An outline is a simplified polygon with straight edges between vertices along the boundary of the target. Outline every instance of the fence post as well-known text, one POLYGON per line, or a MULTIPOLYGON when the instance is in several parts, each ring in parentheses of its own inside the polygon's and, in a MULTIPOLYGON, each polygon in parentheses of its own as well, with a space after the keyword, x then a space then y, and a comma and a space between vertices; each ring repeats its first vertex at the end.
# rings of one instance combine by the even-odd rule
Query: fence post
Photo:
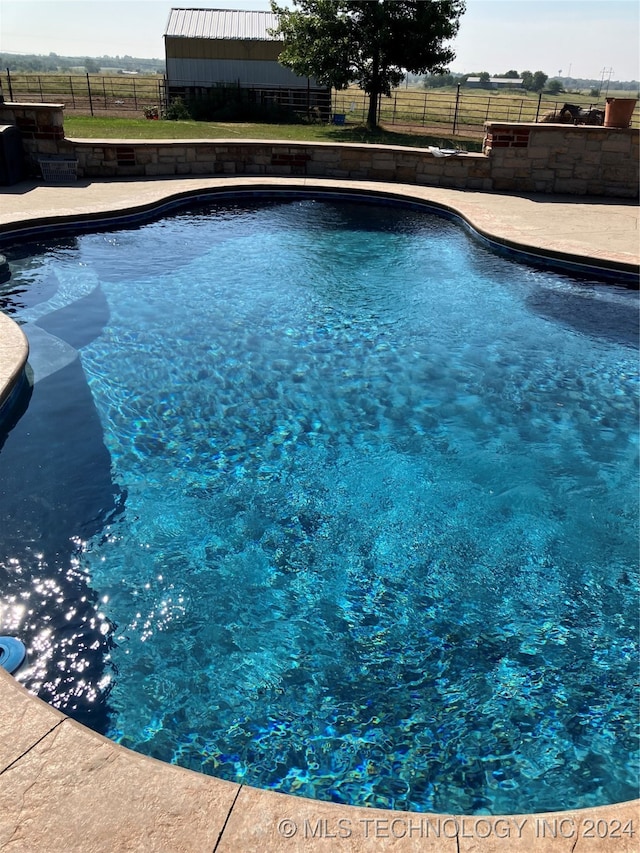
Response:
POLYGON ((158 102, 163 105, 165 113, 168 106, 168 98, 166 84, 166 78, 163 74, 162 80, 158 80, 158 102))
POLYGON ((460 95, 460 85, 458 82, 457 86, 455 107, 454 114, 452 132, 455 136, 458 118, 458 114, 460 95))
POLYGON ((10 101, 14 101, 13 95, 11 77, 10 73, 10 69, 7 67, 6 72, 7 70, 7 80, 9 92, 10 101))
POLYGON ((38 75, 38 81, 41 104, 42 103, 44 102, 44 97, 42 87, 42 81, 40 75, 38 75))
POLYGON ((394 104, 393 111, 392 124, 395 125, 396 121, 396 117, 397 97, 397 93, 395 93, 394 96, 394 104))
POLYGON ((138 109, 137 102, 137 97, 136 90, 135 79, 132 79, 133 87, 134 107, 135 111, 136 110, 138 109))
POLYGON ((107 99, 105 81, 105 77, 104 76, 102 77, 103 89, 104 107, 106 110, 107 106, 107 99))
POLYGON ((538 122, 542 96, 542 91, 540 91, 539 94, 535 120, 536 124, 538 122))
POLYGON ((90 82, 89 73, 87 72, 86 74, 88 94, 89 99, 90 111, 92 118, 94 115, 93 105, 92 98, 90 82))
POLYGON ((74 92, 73 87, 72 78, 70 74, 69 79, 69 83, 72 100, 72 104, 74 109, 76 108, 74 92))

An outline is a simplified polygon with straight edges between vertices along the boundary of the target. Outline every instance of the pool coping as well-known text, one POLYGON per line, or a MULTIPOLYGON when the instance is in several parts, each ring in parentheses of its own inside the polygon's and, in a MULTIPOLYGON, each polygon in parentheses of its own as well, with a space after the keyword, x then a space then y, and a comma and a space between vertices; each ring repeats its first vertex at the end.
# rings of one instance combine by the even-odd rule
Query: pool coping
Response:
POLYGON ((0 422, 9 416, 10 411, 14 406, 26 380, 24 368, 28 358, 29 350, 28 340, 21 327, 6 315, 0 311, 0 422))
MULTIPOLYGON (((638 847, 640 800, 586 809, 523 815, 468 816, 402 812, 327 803, 228 782, 171 765, 131 752, 74 722, 29 693, 15 680, 0 668, 0 793, 4 805, 0 816, 0 850, 86 851, 151 850, 166 851, 322 851, 428 850, 460 853, 510 851, 636 851, 638 847), (633 836, 624 832, 624 826, 633 828, 633 836)), ((155 180, 155 198, 120 204, 110 201, 100 211, 0 217, 0 242, 31 237, 54 228, 78 230, 78 221, 90 216, 88 227, 117 225, 163 212, 163 206, 251 192, 331 192, 345 195, 375 195, 439 208, 440 212, 460 220, 493 247, 530 255, 538 263, 546 247, 499 233, 479 214, 452 204, 452 192, 403 185, 304 179, 248 179, 155 180)), ((0 314, 0 415, 6 414, 18 395, 28 356, 28 343, 21 329, 8 316, 0 314)), ((590 255, 550 246, 555 261, 573 265, 587 274, 595 269, 636 275, 636 262, 613 252, 590 255)), ((470 194, 459 190, 462 200, 470 194)), ((75 196, 82 187, 72 187, 75 196)))

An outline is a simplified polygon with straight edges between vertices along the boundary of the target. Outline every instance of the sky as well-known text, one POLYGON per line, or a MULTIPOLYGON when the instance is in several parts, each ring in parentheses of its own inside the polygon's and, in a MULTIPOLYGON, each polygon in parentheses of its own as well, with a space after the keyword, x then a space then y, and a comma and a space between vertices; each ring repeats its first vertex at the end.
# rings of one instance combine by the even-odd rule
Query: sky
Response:
MULTIPOLYGON (((462 73, 486 71, 499 75, 509 70, 540 70, 551 76, 567 76, 590 79, 639 80, 640 4, 637 0, 467 0, 467 10, 461 20, 460 30, 453 44, 456 56, 450 70, 462 73)), ((171 7, 270 10, 268 0, 214 0, 210 2, 147 0, 0 0, 0 52, 47 54, 51 52, 66 56, 129 56, 164 59, 163 35, 171 7)))

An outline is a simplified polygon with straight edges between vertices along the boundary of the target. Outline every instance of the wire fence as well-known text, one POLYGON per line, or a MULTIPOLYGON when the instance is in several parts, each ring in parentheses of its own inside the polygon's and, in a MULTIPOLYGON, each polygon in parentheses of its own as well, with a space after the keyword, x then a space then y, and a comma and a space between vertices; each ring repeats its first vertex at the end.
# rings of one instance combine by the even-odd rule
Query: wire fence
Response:
MULTIPOLYGON (((554 118, 568 101, 586 110, 605 110, 605 99, 589 99, 584 96, 562 95, 557 98, 544 97, 542 93, 530 94, 504 91, 492 93, 480 90, 468 90, 458 87, 456 91, 442 92, 431 90, 399 89, 379 98, 379 122, 384 125, 431 129, 447 128, 449 133, 482 133, 485 122, 536 122, 554 118)), ((360 90, 355 88, 333 94, 333 112, 343 114, 347 122, 365 122, 368 109, 368 97, 360 90)), ((631 122, 632 127, 640 127, 640 113, 637 104, 631 122)))
MULTIPOLYGON (((233 85, 221 84, 195 94, 188 82, 172 81, 170 91, 163 75, 27 74, 14 74, 7 68, 0 76, 0 87, 4 96, 13 101, 63 102, 66 109, 88 114, 125 115, 138 112, 153 118, 164 115, 175 93, 191 98, 191 106, 215 101, 219 106, 226 95, 237 102, 286 107, 308 119, 351 124, 364 124, 368 110, 368 96, 356 87, 336 92, 325 102, 303 89, 296 90, 284 87, 237 83, 233 85)), ((485 121, 526 122, 542 121, 546 115, 560 110, 567 100, 587 109, 605 109, 605 100, 576 95, 560 95, 556 98, 516 90, 496 92, 459 88, 444 92, 431 89, 398 89, 378 100, 380 124, 427 132, 431 130, 456 134, 481 134, 485 121)), ((631 123, 632 128, 640 126, 640 113, 637 104, 631 123)))
POLYGON ((84 74, 14 74, 7 68, 0 76, 0 86, 4 97, 12 101, 64 103, 65 109, 94 114, 98 112, 123 113, 143 111, 154 106, 159 107, 164 101, 164 77, 160 75, 147 76, 119 75, 108 76, 84 74))

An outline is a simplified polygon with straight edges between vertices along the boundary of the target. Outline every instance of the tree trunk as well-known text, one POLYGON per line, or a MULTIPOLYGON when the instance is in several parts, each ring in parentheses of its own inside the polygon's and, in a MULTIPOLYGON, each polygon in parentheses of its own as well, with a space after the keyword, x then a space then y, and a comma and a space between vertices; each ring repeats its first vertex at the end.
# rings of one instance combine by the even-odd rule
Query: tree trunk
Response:
POLYGON ((371 82, 369 94, 369 106, 366 126, 368 130, 372 131, 376 130, 378 122, 378 100, 380 92, 380 54, 379 47, 376 45, 373 50, 372 59, 372 67, 371 82))
POLYGON ((368 130, 374 130, 377 128, 378 110, 378 93, 373 92, 369 94, 369 103, 368 114, 366 122, 366 126, 368 130))

